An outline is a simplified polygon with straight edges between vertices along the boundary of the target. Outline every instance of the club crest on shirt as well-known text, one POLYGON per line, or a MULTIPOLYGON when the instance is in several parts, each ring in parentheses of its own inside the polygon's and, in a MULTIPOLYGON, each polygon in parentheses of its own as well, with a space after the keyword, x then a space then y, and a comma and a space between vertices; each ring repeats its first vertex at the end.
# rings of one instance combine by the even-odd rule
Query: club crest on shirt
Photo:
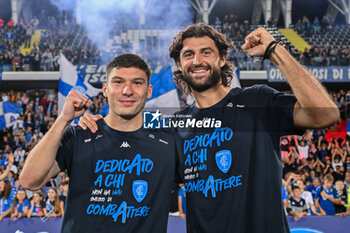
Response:
POLYGON ((136 180, 134 181, 133 182, 133 194, 136 201, 140 202, 144 199, 147 194, 148 189, 148 185, 147 181, 141 180, 136 180))
POLYGON ((232 158, 231 151, 227 150, 222 150, 218 152, 217 152, 215 156, 216 158, 216 163, 218 167, 223 173, 228 173, 226 172, 230 169, 232 162, 232 158))

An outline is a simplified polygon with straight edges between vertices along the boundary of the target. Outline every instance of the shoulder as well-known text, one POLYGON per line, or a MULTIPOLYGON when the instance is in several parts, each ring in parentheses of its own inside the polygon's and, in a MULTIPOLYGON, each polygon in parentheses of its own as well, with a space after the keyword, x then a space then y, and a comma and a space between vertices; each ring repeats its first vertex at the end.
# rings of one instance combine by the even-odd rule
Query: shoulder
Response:
POLYGON ((309 191, 304 191, 305 195, 305 197, 311 197, 312 199, 312 193, 309 191))

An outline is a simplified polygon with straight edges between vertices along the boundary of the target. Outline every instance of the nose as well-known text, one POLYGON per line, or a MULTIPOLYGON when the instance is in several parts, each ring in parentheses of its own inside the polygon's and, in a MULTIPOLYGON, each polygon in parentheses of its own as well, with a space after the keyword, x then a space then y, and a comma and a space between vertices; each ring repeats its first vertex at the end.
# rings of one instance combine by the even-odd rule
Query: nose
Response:
POLYGON ((132 87, 131 83, 126 83, 122 91, 122 94, 127 96, 131 96, 133 93, 132 87))
POLYGON ((199 54, 195 54, 193 58, 193 64, 196 65, 202 64, 203 60, 201 55, 199 54))

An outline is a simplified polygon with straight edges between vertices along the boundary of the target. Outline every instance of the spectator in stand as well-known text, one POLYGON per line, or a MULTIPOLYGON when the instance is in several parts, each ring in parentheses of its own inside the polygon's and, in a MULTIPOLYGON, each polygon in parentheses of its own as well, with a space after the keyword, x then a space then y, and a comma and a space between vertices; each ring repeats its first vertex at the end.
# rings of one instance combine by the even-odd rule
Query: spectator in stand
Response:
POLYGON ((331 21, 329 17, 330 16, 324 15, 322 21, 322 31, 324 34, 327 30, 331 29, 331 21))
POLYGON ((319 20, 318 17, 315 17, 313 23, 313 29, 315 34, 320 34, 321 30, 321 25, 319 20))
POLYGON ((320 188, 321 183, 320 179, 317 177, 316 177, 312 180, 312 184, 307 186, 306 189, 307 191, 311 192, 313 199, 316 199, 317 193, 317 191, 316 191, 319 186, 320 188))
POLYGON ((346 154, 348 155, 344 156, 344 161, 343 165, 344 169, 345 172, 350 171, 350 157, 348 153, 346 154))
POLYGON ((344 183, 342 180, 337 180, 335 183, 335 187, 337 191, 338 196, 341 202, 340 204, 335 204, 335 210, 336 214, 340 214, 341 213, 346 212, 347 200, 347 194, 344 183))
MULTIPOLYGON (((55 49, 52 54, 52 58, 53 56, 52 61, 53 71, 59 71, 59 55, 55 49)), ((87 61, 86 63, 88 63, 87 61)))
POLYGON ((21 144, 19 144, 16 149, 14 153, 14 162, 15 160, 14 164, 17 166, 19 166, 23 167, 24 162, 25 158, 25 154, 26 154, 25 150, 23 149, 23 145, 21 144))
POLYGON ((297 221, 308 214, 308 208, 305 200, 302 198, 300 196, 302 192, 298 186, 293 186, 292 189, 293 197, 291 197, 288 201, 288 206, 287 210, 288 214, 294 216, 294 220, 297 221))
POLYGON ((238 40, 241 38, 241 27, 239 25, 238 21, 234 21, 236 22, 234 23, 232 28, 233 32, 233 39, 237 41, 238 40))
POLYGON ((304 33, 305 29, 305 25, 302 23, 301 19, 298 19, 297 23, 296 23, 295 27, 294 27, 298 34, 300 34, 304 33))
POLYGON ((308 215, 316 215, 320 216, 320 213, 317 212, 316 209, 313 199, 312 194, 311 192, 305 190, 305 184, 303 180, 300 179, 296 181, 296 185, 299 187, 301 192, 300 197, 304 199, 307 205, 308 213, 308 215))
POLYGON ((62 215, 60 204, 59 196, 56 188, 52 187, 48 190, 45 204, 45 208, 47 213, 45 216, 50 218, 61 217, 62 215))
POLYGON ((229 50, 227 60, 231 62, 234 66, 237 66, 238 65, 237 58, 237 51, 236 51, 234 46, 233 45, 230 49, 230 52, 229 50))
MULTIPOLYGON (((10 154, 9 158, 8 159, 8 165, 5 170, 2 171, 2 173, 0 173, 0 181, 6 178, 10 172, 11 169, 14 162, 14 158, 13 154, 10 154)), ((1 197, 1 193, 0 195, 1 197)))
POLYGON ((186 194, 184 184, 182 183, 183 184, 179 184, 178 197, 178 202, 179 214, 182 219, 185 219, 186 217, 186 194))
POLYGON ((307 145, 305 141, 306 139, 302 138, 304 137, 299 137, 300 143, 299 145, 298 139, 295 135, 293 138, 294 138, 295 144, 297 146, 300 160, 304 161, 305 160, 308 158, 309 150, 309 145, 307 145))
POLYGON ((17 52, 13 59, 13 64, 16 72, 17 71, 22 71, 22 61, 21 54, 18 52, 17 52))
POLYGON ((305 16, 303 16, 303 20, 302 20, 305 26, 304 27, 306 32, 306 36, 310 36, 311 34, 311 24, 309 19, 305 16))
POLYGON ((306 48, 305 49, 303 53, 302 62, 305 66, 309 66, 311 65, 311 61, 312 55, 310 52, 310 49, 306 48))
POLYGON ((287 213, 288 203, 288 196, 287 191, 285 187, 285 184, 283 184, 287 182, 283 182, 284 180, 282 179, 282 200, 284 211, 285 209, 286 214, 289 214, 287 213))
POLYGON ((4 71, 11 71, 12 69, 12 63, 11 52, 7 52, 4 56, 4 58, 3 63, 4 61, 3 67, 4 71))
POLYGON ((330 143, 326 143, 328 142, 323 140, 323 136, 320 136, 318 142, 318 157, 321 162, 325 163, 327 158, 330 159, 331 153, 331 148, 332 144, 330 143))
POLYGON ((334 204, 341 204, 341 201, 338 196, 337 191, 334 187, 333 184, 334 179, 332 175, 331 174, 327 174, 324 178, 324 183, 323 185, 318 187, 316 191, 317 192, 315 200, 316 204, 316 206, 320 211, 321 215, 335 215, 335 209, 334 204))
POLYGON ((52 54, 50 50, 50 49, 47 48, 43 54, 42 55, 42 61, 41 59, 42 63, 43 69, 45 71, 51 71, 52 63, 52 58, 53 60, 52 54))
POLYGON ((62 217, 64 214, 66 200, 68 193, 69 181, 64 179, 63 178, 61 175, 62 179, 59 185, 59 189, 61 193, 61 195, 59 196, 60 210, 61 208, 62 217))
POLYGON ((245 54, 242 48, 240 48, 236 54, 237 62, 241 69, 245 69, 246 67, 245 61, 247 56, 246 52, 245 54))
POLYGON ((1 223, 2 219, 11 213, 11 205, 13 200, 15 196, 15 194, 12 190, 12 187, 10 181, 6 180, 0 180, 0 221, 1 223))
POLYGON ((30 203, 30 208, 28 211, 28 218, 33 217, 42 217, 47 215, 47 212, 46 212, 44 200, 43 193, 41 190, 37 190, 39 191, 34 191, 32 199, 30 203))
POLYGON ((332 174, 332 175, 334 178, 334 180, 335 182, 339 180, 344 180, 345 175, 344 173, 343 166, 341 166, 337 165, 336 168, 336 169, 332 174))
POLYGON ((214 24, 215 29, 220 32, 222 32, 222 23, 220 19, 218 18, 220 17, 216 17, 214 24))
POLYGON ((18 219, 23 217, 27 217, 28 211, 28 210, 30 207, 30 203, 28 199, 27 198, 25 190, 19 188, 13 201, 12 203, 11 210, 11 220, 13 220, 18 219))
POLYGON ((39 71, 42 69, 40 68, 41 62, 41 57, 40 50, 38 50, 32 49, 31 56, 30 54, 31 64, 31 70, 34 71, 39 71))

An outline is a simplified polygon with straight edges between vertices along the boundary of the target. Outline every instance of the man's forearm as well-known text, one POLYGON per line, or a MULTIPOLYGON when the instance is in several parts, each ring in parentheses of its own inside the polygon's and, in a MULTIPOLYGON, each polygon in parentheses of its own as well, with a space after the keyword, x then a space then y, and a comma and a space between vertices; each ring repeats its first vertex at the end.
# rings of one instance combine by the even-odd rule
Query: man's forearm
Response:
POLYGON ((328 197, 329 200, 333 203, 339 205, 341 204, 341 200, 340 199, 336 199, 332 197, 328 197))
POLYGON ((282 72, 288 81, 293 91, 297 98, 301 108, 304 110, 307 115, 311 117, 316 121, 315 124, 317 126, 322 126, 330 122, 338 121, 339 115, 339 110, 330 98, 329 95, 325 89, 316 78, 315 78, 302 66, 294 59, 284 47, 277 45, 276 49, 271 55, 271 60, 282 72))
POLYGON ((26 161, 23 169, 20 175, 20 182, 24 188, 29 189, 38 189, 49 178, 50 172, 59 173, 58 169, 54 169, 55 160, 57 151, 62 137, 65 129, 70 123, 66 121, 59 117, 55 122, 51 128, 47 133, 35 147, 30 152, 26 161), (52 169, 57 170, 57 171, 52 171, 52 169))

